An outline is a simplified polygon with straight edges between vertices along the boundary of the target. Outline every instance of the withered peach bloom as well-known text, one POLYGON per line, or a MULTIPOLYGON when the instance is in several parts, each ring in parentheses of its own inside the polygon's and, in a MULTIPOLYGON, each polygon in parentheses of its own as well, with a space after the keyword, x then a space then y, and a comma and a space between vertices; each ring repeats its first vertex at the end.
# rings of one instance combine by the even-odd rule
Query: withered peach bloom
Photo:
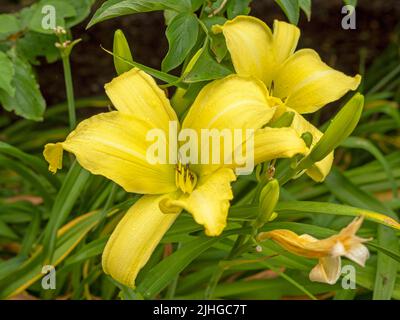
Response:
POLYGON ((259 233, 258 240, 263 240, 270 239, 274 241, 290 252, 308 258, 315 258, 319 260, 318 264, 312 269, 309 275, 311 281, 326 283, 331 284, 335 284, 339 278, 341 270, 341 257, 343 256, 353 261, 361 266, 365 266, 365 262, 369 257, 369 252, 367 248, 363 243, 372 240, 359 237, 356 234, 363 221, 363 217, 358 217, 351 222, 348 226, 343 229, 337 234, 325 239, 319 240, 307 234, 299 235, 289 230, 283 229, 279 229, 268 232, 259 233))

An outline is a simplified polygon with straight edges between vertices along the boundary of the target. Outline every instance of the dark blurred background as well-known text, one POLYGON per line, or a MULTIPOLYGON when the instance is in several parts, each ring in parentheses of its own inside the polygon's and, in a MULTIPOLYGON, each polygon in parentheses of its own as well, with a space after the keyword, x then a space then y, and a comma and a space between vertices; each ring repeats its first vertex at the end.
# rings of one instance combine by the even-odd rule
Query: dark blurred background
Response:
MULTIPOLYGON (((400 0, 359 0, 356 11, 357 30, 345 30, 341 28, 341 21, 344 15, 340 12, 344 2, 340 0, 312 0, 312 19, 309 23, 302 12, 299 26, 302 31, 299 47, 308 47, 317 50, 325 62, 334 67, 349 74, 354 74, 359 71, 360 57, 360 51, 365 52, 367 66, 384 50, 395 35, 394 31, 400 19, 400 0)), ((135 60, 143 64, 156 68, 160 67, 161 61, 167 51, 167 42, 164 35, 165 27, 162 13, 146 13, 108 20, 97 25, 85 31, 86 21, 73 29, 74 38, 83 38, 82 43, 75 47, 72 56, 73 75, 76 97, 86 97, 104 94, 103 87, 115 75, 113 65, 112 57, 101 49, 100 45, 112 49, 113 32, 118 28, 122 29, 126 35, 131 46, 135 60)), ((65 100, 64 84, 62 66, 60 62, 48 64, 43 61, 42 66, 37 69, 42 92, 46 99, 48 106, 65 100)), ((272 26, 273 19, 287 20, 278 5, 272 0, 253 0, 251 14, 265 21, 268 25, 272 26)), ((22 6, 31 4, 33 1, 21 1, 17 4, 7 0, 0 0, 0 13, 18 11, 22 6)), ((98 1, 93 10, 97 8, 104 1, 98 1)))

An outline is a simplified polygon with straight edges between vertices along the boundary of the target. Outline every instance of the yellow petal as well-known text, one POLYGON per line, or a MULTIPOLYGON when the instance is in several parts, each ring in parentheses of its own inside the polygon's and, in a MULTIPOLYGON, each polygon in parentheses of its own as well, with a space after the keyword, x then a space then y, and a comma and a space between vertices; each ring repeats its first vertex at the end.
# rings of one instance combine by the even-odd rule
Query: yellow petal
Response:
POLYGON ((197 97, 183 122, 182 129, 195 129, 198 137, 202 137, 203 129, 210 129, 207 133, 213 133, 212 129, 218 129, 216 133, 222 136, 226 133, 232 138, 231 149, 225 152, 224 147, 225 140, 221 140, 220 157, 213 163, 218 163, 218 165, 212 165, 212 141, 208 137, 201 140, 198 151, 199 157, 203 156, 207 157, 208 161, 202 161, 203 165, 196 165, 191 168, 200 175, 209 174, 224 164, 226 153, 230 155, 239 146, 246 141, 246 138, 254 134, 247 135, 247 129, 259 129, 271 119, 276 109, 269 107, 269 99, 268 92, 264 84, 260 81, 247 77, 243 77, 236 75, 232 75, 223 79, 212 82, 203 88, 197 97), (233 139, 235 132, 241 133, 241 140, 233 139), (211 141, 207 149, 205 142, 206 140, 211 141))
POLYGON ((146 156, 147 150, 152 143, 146 140, 146 133, 153 128, 151 124, 133 116, 114 111, 115 112, 104 113, 94 116, 80 123, 64 142, 55 145, 51 144, 45 147, 45 157, 50 163, 51 168, 57 168, 59 162, 56 157, 60 157, 60 145, 64 149, 75 154, 79 163, 86 169, 92 173, 102 175, 112 180, 129 192, 152 194, 160 194, 176 190, 174 165, 164 164, 150 164, 146 156))
POLYGON ((237 74, 247 76, 252 76, 263 81, 268 87, 272 79, 272 71, 275 65, 275 59, 274 54, 272 33, 269 27, 262 21, 256 18, 248 16, 239 16, 221 26, 215 26, 213 29, 214 32, 223 32, 226 41, 227 47, 231 55, 232 61, 237 74))
POLYGON ((159 204, 161 200, 165 199, 168 195, 160 196, 144 196, 131 207, 119 223, 108 241, 102 256, 102 264, 105 273, 110 275, 118 281, 130 287, 134 287, 137 274, 148 261, 159 242, 175 220, 179 214, 165 214, 160 211, 159 204))
POLYGON ((334 158, 333 152, 327 156, 327 157, 320 161, 316 163, 310 168, 306 170, 306 174, 316 182, 320 182, 324 181, 326 177, 329 173, 331 169, 334 158))
POLYGON ((331 285, 336 283, 340 276, 341 270, 341 257, 327 257, 319 259, 319 263, 313 268, 309 275, 310 280, 316 282, 326 283, 331 285))
MULTIPOLYGON (((282 21, 274 20, 273 42, 274 52, 276 63, 279 65, 284 62, 287 58, 293 54, 297 46, 298 41, 300 36, 300 32, 299 28, 294 25, 282 21)), ((267 70, 264 71, 267 72, 267 70)))
POLYGON ((322 62, 319 56, 314 50, 308 49, 303 49, 298 51, 288 58, 276 73, 274 80, 274 88, 273 95, 282 99, 288 107, 290 107, 301 113, 310 113, 316 111, 325 105, 340 98, 350 90, 356 90, 362 78, 358 75, 352 77, 348 76, 341 72, 335 70, 322 62))
POLYGON ((62 163, 63 149, 62 144, 58 143, 50 143, 45 146, 45 148, 43 154, 46 160, 49 164, 49 169, 52 173, 56 173, 58 169, 62 169, 62 163))
MULTIPOLYGON (((287 108, 287 110, 295 113, 291 126, 300 136, 305 132, 309 132, 313 136, 313 140, 311 146, 312 147, 319 141, 323 134, 314 126, 297 112, 293 109, 287 108)), ((323 181, 330 172, 333 161, 333 152, 326 157, 322 160, 316 163, 310 168, 306 172, 314 181, 319 182, 323 181)))
POLYGON ((139 69, 135 68, 115 78, 109 83, 105 85, 106 92, 116 109, 122 113, 130 114, 140 118, 144 119, 158 128, 167 130, 169 121, 177 120, 177 117, 168 100, 164 91, 159 88, 152 77, 139 69))
POLYGON ((274 113, 274 109, 270 107, 268 91, 262 82, 253 78, 235 75, 231 75, 220 80, 214 81, 204 87, 200 92, 195 100, 183 122, 182 129, 189 128, 200 131, 202 129, 233 129, 260 128, 271 119, 274 113))
POLYGON ((232 200, 233 196, 230 183, 236 180, 236 177, 231 169, 222 168, 209 175, 201 177, 198 182, 196 187, 193 192, 189 194, 185 194, 176 200, 169 200, 169 205, 183 208, 194 216, 195 221, 205 227, 205 233, 209 236, 217 236, 222 232, 225 227, 230 204, 229 200, 232 200))
POLYGON ((257 130, 254 140, 254 158, 256 164, 278 158, 290 158, 297 154, 307 154, 308 149, 298 133, 293 128, 271 128, 268 127, 257 130))

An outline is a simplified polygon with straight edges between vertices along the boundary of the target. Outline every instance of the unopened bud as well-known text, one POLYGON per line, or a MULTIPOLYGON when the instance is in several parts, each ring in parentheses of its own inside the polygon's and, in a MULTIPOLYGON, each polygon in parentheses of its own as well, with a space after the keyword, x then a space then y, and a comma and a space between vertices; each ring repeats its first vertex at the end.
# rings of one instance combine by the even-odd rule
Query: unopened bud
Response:
POLYGON ((270 221, 270 220, 273 215, 275 207, 279 199, 279 182, 275 179, 270 180, 263 188, 260 194, 259 201, 259 214, 255 222, 255 226, 257 229, 263 226, 266 222, 270 221))
POLYGON ((364 96, 357 92, 352 98, 339 112, 334 118, 326 131, 319 141, 312 150, 309 156, 313 162, 317 162, 325 158, 330 153, 353 132, 358 123, 362 113, 364 102, 364 96))
POLYGON ((56 26, 58 27, 54 28, 54 33, 59 37, 63 35, 66 35, 67 34, 66 29, 61 26, 56 26))
POLYGON ((117 74, 119 75, 130 70, 133 66, 128 63, 123 60, 125 60, 129 62, 133 62, 133 60, 129 45, 124 34, 121 29, 115 30, 113 47, 114 59, 114 64, 117 74))

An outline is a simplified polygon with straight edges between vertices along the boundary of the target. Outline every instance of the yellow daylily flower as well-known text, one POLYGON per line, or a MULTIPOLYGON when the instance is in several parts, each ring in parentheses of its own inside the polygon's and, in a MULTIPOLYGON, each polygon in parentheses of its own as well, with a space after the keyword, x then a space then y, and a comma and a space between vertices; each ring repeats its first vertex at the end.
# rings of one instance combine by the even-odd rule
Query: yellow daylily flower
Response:
POLYGON ((311 281, 333 284, 338 281, 341 271, 341 257, 343 256, 364 267, 366 261, 369 257, 369 253, 368 249, 363 243, 372 239, 359 238, 356 234, 363 222, 363 217, 358 217, 351 222, 348 226, 344 228, 337 234, 325 239, 319 240, 307 234, 299 235, 289 230, 281 229, 275 230, 268 232, 260 233, 257 239, 262 240, 271 239, 276 242, 288 251, 297 255, 305 257, 318 259, 318 263, 311 271, 309 275, 311 281))
MULTIPOLYGON (((207 164, 186 164, 172 161, 178 157, 177 133, 171 133, 169 126, 171 122, 177 122, 177 117, 164 91, 159 88, 153 78, 139 69, 134 68, 111 81, 104 89, 117 110, 96 115, 80 123, 74 131, 69 134, 65 141, 45 146, 44 157, 49 163, 49 169, 53 172, 61 168, 63 150, 73 153, 80 164, 91 173, 102 175, 112 180, 129 192, 144 194, 128 211, 111 235, 104 252, 102 261, 104 270, 117 280, 129 286, 134 286, 136 275, 146 263, 162 237, 183 209, 192 214, 195 221, 204 226, 207 236, 218 236, 224 229, 232 195, 231 184, 236 178, 233 164, 227 165, 223 162, 207 164), (166 163, 151 162, 147 157, 147 152, 153 145, 146 135, 154 129, 167 133, 163 143, 171 152, 166 163)), ((268 105, 269 95, 263 83, 258 80, 237 75, 232 75, 226 78, 212 82, 203 88, 196 99, 181 126, 180 133, 187 128, 199 133, 204 129, 245 130, 249 129, 258 130, 255 135, 266 135, 263 139, 263 161, 281 157, 290 157, 299 152, 304 154, 307 150, 303 141, 293 129, 285 128, 277 142, 273 140, 278 134, 267 136, 262 128, 273 117, 275 110, 268 105), (285 148, 284 133, 290 141, 285 148), (275 148, 267 148, 268 143, 275 148)))
MULTIPOLYGON (((275 20, 273 31, 262 21, 254 17, 246 16, 239 16, 227 22, 223 25, 215 25, 212 30, 216 33, 223 33, 236 73, 240 75, 253 76, 263 81, 267 87, 275 104, 282 106, 282 112, 290 110, 295 112, 295 121, 291 126, 301 135, 308 131, 313 135, 313 145, 315 145, 323 134, 299 114, 314 112, 327 104, 340 98, 350 90, 356 90, 359 85, 361 79, 360 75, 351 77, 333 69, 324 63, 316 52, 310 49, 302 49, 295 52, 300 35, 300 30, 295 26, 285 22, 275 20)), ((307 170, 307 174, 316 181, 322 181, 330 171, 333 159, 333 153, 307 170)))

